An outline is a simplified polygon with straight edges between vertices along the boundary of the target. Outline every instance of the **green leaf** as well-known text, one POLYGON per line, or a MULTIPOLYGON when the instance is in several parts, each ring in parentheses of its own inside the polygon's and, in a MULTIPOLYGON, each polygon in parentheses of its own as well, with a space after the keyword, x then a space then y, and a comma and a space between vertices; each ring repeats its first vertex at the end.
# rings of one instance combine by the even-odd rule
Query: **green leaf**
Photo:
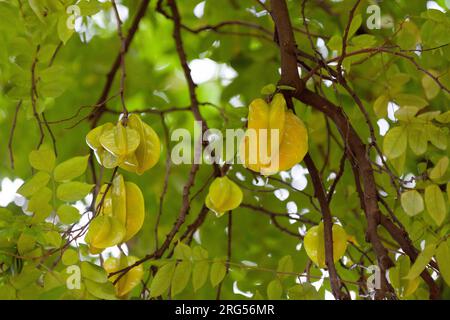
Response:
POLYGON ((16 289, 12 286, 9 284, 5 284, 1 286, 0 287, 0 300, 16 300, 16 289))
POLYGON ((180 293, 184 290, 188 283, 191 275, 192 265, 193 264, 189 261, 183 261, 179 263, 178 263, 175 269, 172 280, 171 287, 171 295, 174 296, 180 293))
POLYGON ((44 12, 46 12, 45 8, 44 10, 44 5, 43 1, 39 0, 28 0, 29 5, 38 18, 43 22, 44 22, 44 12))
POLYGON ((414 293, 417 289, 420 283, 420 278, 418 277, 411 279, 405 279, 410 270, 410 261, 409 257, 405 255, 406 256, 400 256, 396 262, 394 268, 389 269, 389 279, 392 285, 396 290, 398 295, 401 297, 405 297, 409 296, 414 293))
POLYGON ((293 287, 288 290, 288 296, 290 300, 317 300, 321 299, 320 295, 319 294, 312 284, 308 283, 303 283, 297 285, 293 287))
POLYGON ((428 10, 422 13, 421 16, 425 18, 428 18, 435 21, 439 23, 444 23, 444 24, 448 23, 448 19, 444 13, 436 9, 428 9, 428 10))
MULTIPOLYGON (((422 78, 422 85, 424 89, 427 99, 431 100, 435 98, 439 93, 440 92, 440 88, 439 86, 434 79, 429 76, 430 75, 425 74, 422 78)), ((437 72, 430 70, 429 72, 434 76, 438 76, 437 72)))
POLYGON ((56 98, 60 96, 66 91, 67 87, 67 82, 64 78, 60 78, 58 79, 53 81, 47 82, 42 82, 41 86, 40 87, 40 91, 41 95, 47 98, 56 98))
POLYGON ((11 211, 7 209, 3 208, 0 208, 0 221, 11 222, 14 218, 14 217, 11 211))
POLYGON ((375 114, 380 118, 386 118, 388 113, 387 110, 388 105, 389 101, 389 97, 386 95, 380 95, 375 101, 373 106, 375 114))
POLYGON ((54 179, 59 182, 69 181, 82 175, 86 170, 88 163, 89 155, 82 157, 75 157, 68 160, 60 164, 55 168, 54 173, 54 179))
POLYGON ((226 268, 225 264, 221 261, 217 261, 212 264, 211 268, 210 279, 212 286, 215 287, 221 282, 222 282, 226 274, 226 268))
POLYGON ((84 283, 88 292, 95 297, 106 300, 117 300, 116 296, 115 295, 115 289, 114 285, 110 282, 100 283, 86 279, 84 279, 84 283))
POLYGON ((157 272, 151 284, 150 293, 151 297, 156 297, 160 296, 166 292, 171 285, 172 279, 175 270, 176 262, 170 262, 161 267, 157 272))
POLYGON ((280 90, 289 91, 294 91, 298 90, 294 87, 293 87, 286 85, 280 85, 276 87, 280 90))
POLYGON ((50 179, 50 175, 47 173, 42 171, 38 171, 32 178, 26 182, 18 189, 17 193, 18 193, 25 197, 29 197, 47 185, 50 179))
POLYGON ((84 278, 99 283, 105 283, 108 281, 108 277, 106 271, 101 267, 89 262, 85 261, 83 261, 80 266, 81 268, 81 273, 84 278))
POLYGON ((446 150, 447 148, 448 134, 448 129, 446 128, 439 128, 433 125, 429 125, 426 127, 426 131, 428 135, 428 140, 436 147, 442 150, 446 150))
POLYGON ((72 202, 80 200, 86 197, 91 191, 94 186, 95 185, 79 182, 70 182, 59 185, 57 189, 57 197, 61 200, 67 202, 72 202))
POLYGON ((406 21, 402 26, 402 27, 397 34, 397 44, 403 49, 415 49, 418 41, 419 39, 419 31, 416 25, 411 21, 406 21))
POLYGON ((33 212, 38 211, 40 207, 44 204, 48 204, 48 203, 51 199, 53 194, 51 190, 47 187, 44 187, 37 192, 31 197, 27 207, 27 210, 33 212))
POLYGON ((60 40, 61 40, 65 45, 69 39, 70 39, 74 32, 74 29, 70 28, 68 28, 67 24, 69 17, 68 15, 64 14, 58 19, 57 30, 57 32, 60 40))
POLYGON ((57 48, 57 46, 58 45, 49 43, 49 44, 42 45, 39 54, 39 62, 43 63, 47 63, 51 61, 53 55, 57 48))
POLYGON ((440 158, 435 167, 430 171, 429 178, 434 181, 436 181, 443 177, 447 170, 449 163, 449 159, 447 156, 443 156, 445 157, 440 158))
POLYGON ((195 246, 192 252, 192 254, 195 260, 204 260, 208 259, 209 254, 208 253, 205 249, 200 246, 195 246))
POLYGON ((102 10, 102 5, 106 4, 108 3, 100 3, 97 1, 87 1, 85 0, 78 3, 77 4, 79 7, 81 12, 79 13, 83 16, 91 16, 97 13, 102 10))
POLYGON ((260 292, 259 290, 256 290, 255 294, 252 299, 253 300, 264 300, 264 298, 260 292))
POLYGON ((407 129, 408 135, 408 143, 410 148, 416 155, 420 155, 424 154, 427 150, 428 144, 427 133, 426 135, 425 129, 422 125, 418 125, 413 124, 409 125, 408 125, 407 129))
POLYGON ((292 258, 290 255, 286 255, 288 256, 285 256, 279 260, 278 265, 277 272, 281 273, 281 274, 278 274, 279 279, 283 279, 289 276, 290 275, 284 274, 282 274, 283 273, 292 273, 294 269, 294 266, 292 258))
POLYGON ((440 274, 446 283, 450 286, 450 239, 449 237, 446 241, 442 241, 438 247, 437 246, 436 255, 436 259, 439 267, 440 273, 440 274))
POLYGON ((174 258, 180 260, 190 260, 192 256, 192 251, 190 247, 182 242, 179 242, 175 248, 174 251, 174 258))
POLYGON ((427 245, 425 249, 419 254, 416 260, 409 271, 406 277, 403 278, 410 279, 414 279, 418 277, 425 269, 428 264, 435 253, 436 249, 436 244, 432 243, 432 244, 427 245))
POLYGON ((20 236, 17 242, 17 249, 20 255, 22 255, 22 256, 31 251, 35 248, 36 240, 36 238, 28 232, 24 231, 20 236))
POLYGON ((411 122, 414 118, 417 113, 418 113, 419 109, 420 108, 405 106, 407 107, 402 107, 398 109, 395 113, 395 117, 400 121, 407 122, 411 122))
POLYGON ((65 250, 63 254, 61 259, 63 264, 66 266, 74 265, 74 264, 78 263, 79 259, 78 252, 75 250, 70 248, 70 249, 65 250))
POLYGON ((425 202, 427 210, 430 215, 439 227, 444 221, 446 217, 447 213, 447 209, 443 194, 438 185, 433 184, 426 187, 425 192, 425 202))
POLYGON ((424 203, 422 197, 418 191, 414 190, 410 190, 412 191, 407 191, 401 194, 401 204, 405 212, 410 216, 414 216, 423 211, 424 209, 424 203))
POLYGON ((283 291, 282 285, 279 279, 275 279, 270 282, 267 288, 267 295, 269 300, 280 300, 282 295, 283 291))
POLYGON ((40 294, 38 298, 40 300, 61 300, 62 295, 67 291, 67 289, 66 285, 61 285, 61 286, 53 288, 40 294))
POLYGON ((362 17, 360 14, 356 14, 358 15, 355 15, 351 23, 348 34, 348 39, 349 39, 354 35, 361 25, 362 23, 362 17))
POLYGON ((450 123, 450 111, 448 111, 446 112, 441 114, 437 116, 436 115, 436 120, 441 123, 445 124, 450 123))
POLYGON ((376 44, 376 37, 372 35, 365 34, 356 36, 352 39, 352 43, 358 48, 366 48, 371 47, 376 44))
POLYGON ((404 107, 408 106, 412 107, 416 107, 420 109, 421 109, 428 105, 428 102, 424 99, 419 96, 415 95, 407 94, 400 94, 396 95, 394 100, 399 106, 404 107))
POLYGON ((56 271, 49 271, 44 275, 43 280, 44 291, 45 290, 47 291, 65 284, 64 276, 60 273, 56 271))
POLYGON ((398 73, 391 75, 387 80, 390 90, 395 92, 401 90, 401 89, 404 85, 410 81, 411 77, 409 74, 403 73, 398 73))
POLYGON ((407 144, 407 130, 402 126, 398 126, 400 127, 395 127, 388 131, 388 132, 384 138, 383 145, 384 152, 387 158, 394 159, 399 157, 405 153, 407 144))
POLYGON ((195 292, 204 286, 207 280, 209 272, 209 262, 207 261, 199 261, 194 263, 192 274, 192 282, 194 290, 195 292))
POLYGON ((269 84, 265 86, 261 89, 261 94, 264 95, 269 95, 273 94, 276 90, 276 86, 273 84, 269 84))
POLYGON ((45 233, 44 237, 46 241, 47 246, 54 248, 59 248, 61 244, 62 240, 61 235, 56 231, 48 231, 50 232, 45 233))
POLYGON ((418 119, 426 123, 430 124, 431 121, 435 119, 435 118, 441 114, 441 111, 431 111, 427 112, 421 113, 417 116, 417 120, 418 119))
POLYGON ((342 47, 342 37, 339 35, 333 35, 327 44, 330 49, 339 53, 341 53, 342 47))
POLYGON ((77 208, 74 207, 69 205, 63 204, 57 209, 57 213, 59 217, 61 222, 64 224, 72 224, 78 222, 80 218, 80 214, 77 208))
POLYGON ((18 300, 32 300, 35 296, 39 297, 43 292, 43 289, 38 283, 34 282, 23 288, 19 290, 17 290, 17 296, 18 300))
POLYGON ((11 285, 17 290, 20 290, 31 285, 33 283, 37 281, 40 276, 41 276, 42 272, 31 265, 25 267, 24 268, 21 273, 16 276, 12 277, 10 280, 11 285))
POLYGON ((27 210, 33 213, 32 223, 38 223, 44 221, 51 213, 53 209, 49 202, 53 195, 52 191, 49 188, 45 187, 33 194, 28 203, 27 210))
POLYGON ((31 166, 36 169, 40 171, 44 171, 50 173, 53 169, 55 165, 55 160, 56 160, 54 152, 52 148, 46 144, 42 144, 38 150, 34 150, 30 152, 28 159, 31 166))
POLYGON ((399 290, 400 289, 404 286, 404 283, 408 281, 408 279, 404 279, 407 275, 410 269, 410 261, 409 257, 405 256, 400 256, 396 262, 395 263, 395 267, 390 269, 389 272, 389 278, 390 282, 394 288, 399 290))

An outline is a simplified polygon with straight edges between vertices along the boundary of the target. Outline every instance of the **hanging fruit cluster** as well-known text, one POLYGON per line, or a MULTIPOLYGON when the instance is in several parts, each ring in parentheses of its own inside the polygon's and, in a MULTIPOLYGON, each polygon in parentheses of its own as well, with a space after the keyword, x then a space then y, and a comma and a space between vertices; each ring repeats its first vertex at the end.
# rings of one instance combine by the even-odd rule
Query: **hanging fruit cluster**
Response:
POLYGON ((248 129, 240 147, 240 151, 241 159, 246 167, 256 172, 266 175, 271 175, 284 170, 288 170, 298 163, 302 161, 308 150, 308 136, 306 128, 304 124, 291 110, 287 110, 286 102, 282 94, 275 94, 270 104, 261 99, 256 99, 250 104, 248 118, 248 129), (275 134, 279 135, 276 137, 272 136, 275 134))
MULTIPOLYGON (((318 267, 322 268, 326 268, 325 253, 324 230, 324 225, 322 221, 320 224, 309 229, 307 233, 304 238, 304 244, 306 252, 309 257, 318 267)), ((334 224, 332 228, 333 248, 333 263, 337 262, 344 254, 346 250, 347 246, 347 241, 348 237, 345 231, 341 225, 334 224)))
MULTIPOLYGON (((139 265, 131 269, 119 279, 115 285, 116 294, 119 298, 123 298, 135 287, 139 285, 144 273, 143 265, 139 265)), ((132 266, 139 258, 132 256, 127 256, 123 255, 118 258, 110 257, 105 261, 103 266, 106 272, 110 274, 128 267, 132 266)), ((115 282, 118 278, 119 274, 110 277, 110 282, 115 282)))
POLYGON ((158 161, 160 157, 160 141, 158 136, 154 130, 148 125, 142 121, 138 115, 131 114, 124 125, 123 121, 118 121, 116 125, 111 123, 107 123, 95 128, 89 132, 86 138, 87 143, 92 150, 94 150, 96 156, 99 163, 106 168, 112 168, 119 167, 123 169, 140 175, 155 165, 158 161))
MULTIPOLYGON (((121 244, 129 240, 138 233, 144 223, 145 213, 145 207, 143 194, 137 185, 131 182, 125 181, 122 175, 117 174, 110 185, 106 184, 101 187, 96 199, 95 208, 95 216, 90 223, 85 239, 92 254, 99 254, 106 248, 121 244)), ((116 125, 107 123, 95 128, 89 132, 86 138, 87 143, 94 152, 99 163, 106 168, 114 168, 119 167, 123 169, 140 175, 156 165, 160 157, 160 142, 159 138, 153 129, 141 120, 139 116, 133 114, 126 118, 118 121, 116 125)), ((133 288, 139 284, 143 276, 143 266, 139 265, 127 271, 116 283, 116 295, 121 298, 125 297, 133 288)), ((118 258, 110 258, 106 260, 103 267, 109 273, 121 270, 134 264, 138 259, 131 256, 122 256, 118 258)), ((113 283, 119 275, 110 278, 113 283)))
POLYGON ((209 192, 206 198, 205 202, 206 206, 220 217, 226 212, 234 209, 238 207, 241 203, 243 198, 243 194, 240 188, 235 183, 225 176, 225 177, 216 178, 210 185, 209 192))
POLYGON ((90 246, 91 253, 100 253, 104 249, 128 241, 139 231, 143 224, 145 215, 144 200, 142 193, 137 185, 131 182, 125 182, 122 175, 118 174, 113 180, 112 184, 108 189, 108 185, 103 185, 96 200, 96 208, 100 208, 98 215, 91 221, 88 232, 86 236, 86 241, 90 246))

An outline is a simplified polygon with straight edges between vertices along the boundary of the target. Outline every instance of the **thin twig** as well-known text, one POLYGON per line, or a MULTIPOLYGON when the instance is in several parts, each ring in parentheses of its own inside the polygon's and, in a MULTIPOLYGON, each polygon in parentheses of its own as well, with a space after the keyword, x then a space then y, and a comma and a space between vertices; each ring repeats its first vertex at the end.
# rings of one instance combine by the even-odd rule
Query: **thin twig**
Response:
POLYGON ((38 57, 40 50, 40 45, 38 45, 36 49, 35 56, 32 63, 31 70, 31 88, 30 93, 31 101, 33 112, 33 114, 38 124, 38 126, 40 134, 40 138, 38 143, 37 148, 39 148, 43 142, 45 135, 41 121, 40 116, 37 110, 37 103, 36 99, 38 96, 36 84, 36 66, 38 62, 38 57))
POLYGON ((13 144, 13 139, 15 130, 17 123, 18 115, 23 101, 21 99, 17 104, 16 106, 12 124, 9 137, 8 145, 8 149, 9 151, 11 168, 14 169, 14 163, 13 144))
MULTIPOLYGON (((100 104, 101 105, 90 114, 89 118, 91 121, 91 127, 95 127, 100 119, 104 111, 105 105, 101 103, 107 100, 109 93, 113 85, 114 79, 117 72, 121 65, 122 56, 120 52, 116 57, 114 61, 110 70, 107 75, 107 80, 104 86, 101 94, 96 104, 100 104)), ((150 0, 142 0, 125 39, 125 53, 127 52, 134 37, 138 29, 140 22, 144 16, 150 3, 150 0)))
POLYGON ((115 15, 117 24, 117 30, 120 41, 120 65, 121 69, 120 88, 120 94, 124 119, 128 119, 128 111, 125 102, 124 92, 125 88, 126 71, 125 60, 125 56, 127 48, 126 38, 124 36, 122 30, 122 24, 115 0, 111 0, 115 15))
POLYGON ((327 199, 325 190, 319 173, 311 157, 307 154, 304 160, 311 176, 311 179, 314 187, 315 193, 321 207, 324 225, 325 260, 325 262, 328 268, 330 277, 330 282, 333 294, 336 299, 350 299, 340 290, 341 286, 340 279, 334 264, 333 241, 333 235, 332 231, 333 225, 332 217, 327 199))
MULTIPOLYGON (((226 275, 229 273, 232 254, 232 211, 228 212, 228 217, 227 238, 227 251, 226 270, 226 275)), ((219 284, 217 291, 216 300, 220 300, 221 295, 222 287, 224 280, 219 284)))
POLYGON ((342 54, 340 60, 339 58, 337 66, 338 74, 338 79, 343 77, 342 76, 342 65, 346 52, 349 34, 351 25, 357 8, 361 1, 362 0, 357 0, 355 4, 351 10, 349 14, 349 18, 348 21, 344 34, 342 42, 342 51, 341 49, 342 54))
POLYGON ((159 209, 158 214, 156 220, 154 232, 155 234, 155 245, 157 249, 159 246, 159 240, 158 232, 160 220, 163 210, 164 201, 168 188, 169 178, 171 170, 171 152, 169 136, 169 131, 165 121, 164 117, 161 113, 161 122, 163 127, 164 137, 166 145, 166 158, 165 167, 166 165, 163 187, 159 201, 159 209))

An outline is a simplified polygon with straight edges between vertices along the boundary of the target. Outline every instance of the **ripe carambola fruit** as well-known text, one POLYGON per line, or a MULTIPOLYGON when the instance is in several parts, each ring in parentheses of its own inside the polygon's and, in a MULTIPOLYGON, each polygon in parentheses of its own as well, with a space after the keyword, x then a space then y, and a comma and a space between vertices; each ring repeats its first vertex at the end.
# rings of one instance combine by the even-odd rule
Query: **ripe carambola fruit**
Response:
POLYGON ((144 222, 145 214, 144 198, 141 191, 137 185, 130 182, 125 182, 126 190, 126 228, 126 233, 123 241, 126 242, 139 232, 144 222))
POLYGON ((96 156, 98 162, 106 168, 113 168, 118 166, 119 164, 118 158, 104 149, 100 142, 100 137, 106 132, 113 130, 114 126, 112 123, 107 123, 93 129, 88 133, 86 137, 86 141, 88 145, 94 152, 96 156))
POLYGON ((119 120, 115 126, 111 123, 107 123, 91 130, 86 137, 86 141, 90 148, 94 150, 98 162, 106 168, 113 168, 119 166, 128 171, 136 173, 140 175, 155 165, 159 160, 161 151, 161 147, 159 138, 155 131, 148 125, 142 121, 138 115, 132 114, 127 119, 126 126, 119 120))
POLYGON ((127 156, 131 154, 136 150, 140 143, 140 136, 137 131, 132 128, 128 126, 124 126, 121 121, 118 121, 115 127, 105 131, 99 138, 100 143, 103 148, 110 153, 117 157, 119 162, 122 162, 127 156))
POLYGON ((211 183, 208 194, 205 201, 206 206, 211 210, 216 213, 217 216, 222 216, 226 212, 234 209, 238 207, 241 203, 243 199, 243 194, 240 188, 232 181, 226 177, 217 178, 211 183))
POLYGON ((298 163, 302 161, 308 150, 308 136, 306 128, 304 124, 291 110, 287 110, 286 102, 282 94, 276 94, 269 105, 263 99, 255 99, 250 105, 248 119, 248 129, 240 147, 240 154, 245 166, 254 171, 266 175, 271 175, 284 170, 288 170, 298 163), (273 135, 273 130, 278 130, 278 140, 273 135))
MULTIPOLYGON (((119 298, 123 298, 132 290, 139 284, 143 277, 144 272, 142 264, 129 270, 126 274, 121 277, 119 281, 115 284, 116 294, 119 298)), ((133 256, 122 256, 119 258, 110 257, 105 261, 103 266, 106 272, 109 274, 123 269, 134 264, 139 259, 133 256)), ((120 273, 109 278, 110 281, 113 282, 120 276, 120 273)))
POLYGON ((88 232, 85 238, 86 242, 90 244, 91 248, 90 247, 91 253, 95 254, 101 252, 105 248, 114 246, 122 242, 123 238, 125 235, 125 226, 119 222, 119 220, 115 217, 100 215, 93 219, 90 223, 88 232))
POLYGON ((116 175, 110 188, 108 190, 107 185, 103 185, 96 199, 96 209, 101 203, 101 209, 97 216, 91 222, 89 226, 89 230, 86 236, 86 241, 90 246, 91 252, 95 254, 100 252, 104 249, 129 240, 140 230, 143 224, 145 216, 145 212, 144 199, 142 193, 137 185, 133 183, 124 181, 122 175, 116 175))
MULTIPOLYGON (((320 224, 309 229, 307 233, 304 238, 304 245, 306 252, 309 257, 318 267, 322 268, 326 267, 325 254, 324 230, 324 226, 322 222, 320 224)), ((348 237, 345 231, 340 225, 334 224, 332 228, 333 246, 333 262, 337 262, 344 254, 346 250, 347 246, 347 239, 348 237)))
POLYGON ((121 167, 126 170, 131 172, 135 172, 140 175, 155 165, 158 161, 160 157, 160 141, 158 136, 154 130, 150 126, 143 122, 141 120, 139 116, 133 114, 129 116, 128 123, 128 127, 132 128, 138 132, 141 141, 134 153, 127 157, 121 167))

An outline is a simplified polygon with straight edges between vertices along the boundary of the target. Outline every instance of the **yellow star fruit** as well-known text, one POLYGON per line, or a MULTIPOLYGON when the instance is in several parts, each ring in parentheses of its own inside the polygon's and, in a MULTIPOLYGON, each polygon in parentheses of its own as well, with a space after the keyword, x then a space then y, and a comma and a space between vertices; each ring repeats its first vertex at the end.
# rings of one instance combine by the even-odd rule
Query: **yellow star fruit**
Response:
POLYGON ((88 232, 85 239, 87 243, 89 243, 92 248, 92 252, 96 252, 100 249, 105 249, 105 248, 114 246, 122 242, 122 240, 125 235, 125 227, 117 218, 109 216, 101 215, 94 218, 90 223, 88 232))
POLYGON ((142 121, 138 115, 133 114, 129 116, 128 123, 128 127, 137 131, 141 142, 133 154, 127 157, 121 167, 127 171, 134 172, 140 175, 155 165, 158 161, 160 157, 160 141, 158 136, 154 130, 148 125, 142 121))
POLYGON ((114 125, 111 123, 105 123, 105 124, 97 127, 93 129, 88 133, 86 137, 86 141, 88 145, 94 152, 98 162, 106 168, 113 168, 119 165, 118 158, 104 149, 100 142, 100 137, 104 133, 109 131, 113 129, 114 125))
POLYGON ((128 126, 124 126, 121 121, 118 121, 115 127, 105 131, 99 138, 100 143, 104 149, 110 153, 118 158, 120 163, 127 156, 131 154, 136 150, 140 143, 140 137, 138 132, 128 126))
MULTIPOLYGON (((119 298, 124 298, 130 292, 139 284, 143 277, 144 271, 142 264, 131 269, 122 276, 119 281, 115 284, 116 294, 119 298)), ((133 256, 121 256, 120 258, 116 258, 112 257, 108 258, 104 263, 103 267, 108 274, 121 270, 134 264, 139 259, 133 256)), ((109 278, 112 283, 120 276, 120 273, 109 278)))
POLYGON ((90 246, 90 250, 92 254, 100 253, 104 249, 130 240, 142 227, 145 216, 145 210, 144 199, 141 191, 137 185, 133 183, 124 181, 122 175, 117 175, 109 188, 105 185, 103 185, 96 199, 96 208, 101 207, 98 215, 91 221, 88 232, 86 236, 86 241, 90 246))
MULTIPOLYGON (((318 267, 322 268, 326 267, 325 256, 324 228, 323 222, 320 223, 320 224, 309 229, 307 233, 304 238, 304 245, 306 252, 309 257, 318 267)), ((334 224, 332 228, 333 246, 333 262, 337 262, 344 254, 346 250, 347 246, 347 241, 348 237, 344 229, 340 225, 334 224)))
POLYGON ((226 212, 234 209, 238 207, 241 203, 243 199, 243 194, 240 188, 232 181, 226 177, 217 178, 211 183, 208 194, 205 201, 206 206, 220 217, 226 212))
POLYGON ((95 153, 98 162, 106 168, 114 168, 118 166, 128 171, 136 173, 140 175, 157 164, 160 157, 161 147, 159 138, 155 131, 148 125, 142 121, 138 115, 132 114, 128 118, 125 125, 120 119, 115 126, 111 123, 107 123, 91 130, 86 137, 86 141, 89 146, 95 153))
POLYGON ((145 214, 144 198, 141 191, 137 185, 130 182, 125 182, 126 192, 126 233, 123 241, 125 242, 132 238, 137 232, 141 229, 144 222, 145 214))
POLYGON ((303 122, 286 107, 286 102, 282 94, 276 94, 269 105, 263 99, 255 99, 250 105, 248 119, 248 128, 240 148, 240 154, 245 166, 254 171, 266 175, 271 175, 281 171, 290 169, 296 164, 302 161, 308 150, 308 136, 306 128, 303 122))

